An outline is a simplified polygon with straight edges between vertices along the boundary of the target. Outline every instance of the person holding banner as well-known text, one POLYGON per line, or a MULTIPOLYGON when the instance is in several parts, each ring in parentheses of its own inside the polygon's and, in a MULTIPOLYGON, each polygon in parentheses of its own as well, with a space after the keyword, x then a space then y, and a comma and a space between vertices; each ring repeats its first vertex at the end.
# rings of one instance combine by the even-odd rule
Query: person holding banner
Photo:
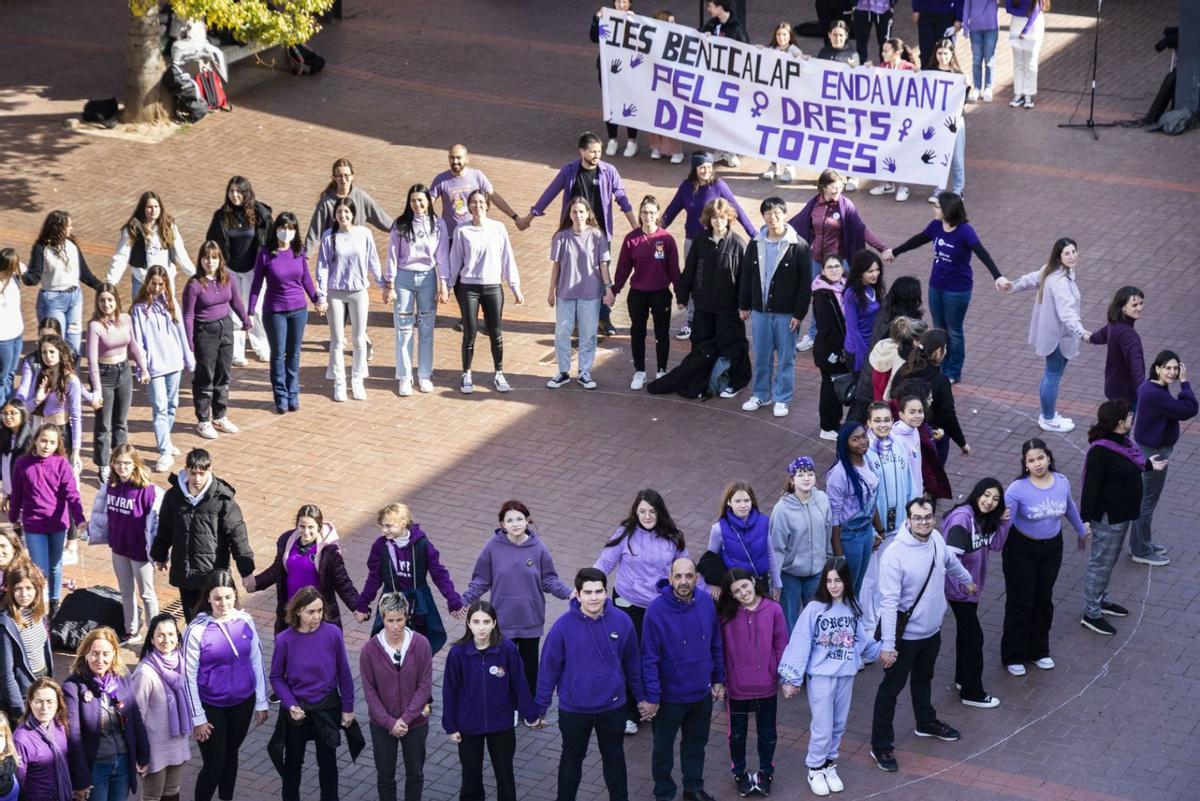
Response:
MULTIPOLYGON (((776 24, 771 41, 764 46, 772 49, 781 51, 794 58, 807 58, 795 43, 793 30, 790 23, 784 21, 776 24)), ((790 183, 794 178, 793 167, 775 161, 768 170, 761 175, 762 179, 770 181, 777 180, 781 183, 790 183)))
MULTIPOLYGON (((817 59, 835 61, 851 67, 857 67, 863 62, 859 57, 855 48, 848 46, 849 34, 849 28, 843 20, 837 19, 828 26, 826 37, 829 43, 823 46, 817 53, 817 59)), ((858 190, 858 178, 847 174, 844 191, 853 192, 858 190)))
MULTIPOLYGON (((608 141, 605 153, 610 157, 617 155, 619 144, 618 138, 620 126, 616 123, 605 121, 608 141)), ((627 158, 635 156, 638 151, 638 129, 627 126, 627 143, 622 155, 627 158)), ((604 9, 602 8, 596 12, 591 21, 589 34, 590 40, 594 43, 599 44, 601 40, 600 33, 600 19, 604 9)), ((632 0, 613 0, 612 6, 616 11, 632 14, 632 0)), ((598 80, 600 80, 602 67, 601 60, 597 55, 596 64, 598 80)))
MULTIPOLYGON (((667 156, 672 164, 679 164, 683 162, 685 157, 683 147, 683 143, 679 140, 657 133, 650 132, 648 136, 648 143, 651 147, 650 158, 655 161, 667 156)), ((665 22, 676 23, 675 15, 668 10, 661 10, 655 13, 655 19, 665 22)))
POLYGON ((870 61, 868 47, 870 31, 874 26, 877 45, 882 56, 882 48, 884 43, 891 35, 893 20, 893 10, 896 0, 857 0, 853 14, 853 18, 856 46, 859 63, 866 63, 870 61))
MULTIPOLYGON (((964 194, 965 184, 965 116, 961 107, 943 123, 956 135, 950 163, 950 191, 962 198, 964 194)), ((957 61, 953 39, 945 38, 938 41, 935 46, 933 71, 942 71, 960 75, 964 74, 957 61)), ((935 189, 928 199, 930 203, 937 204, 939 195, 945 188, 944 184, 935 189)))
MULTIPOLYGON (((728 38, 745 43, 749 43, 749 37, 743 25, 732 13, 732 0, 706 0, 705 11, 710 17, 699 30, 703 33, 712 36, 728 38)), ((737 154, 730 152, 719 152, 716 160, 724 162, 729 168, 738 168, 741 160, 737 154)))
MULTIPOLYGON (((892 38, 884 42, 881 48, 881 69, 893 69, 905 71, 918 71, 917 57, 903 41, 897 38, 892 38)), ((909 198, 910 192, 908 185, 886 182, 870 188, 870 194, 874 196, 895 193, 895 201, 904 203, 909 198)), ((914 11, 914 17, 919 15, 914 11)))

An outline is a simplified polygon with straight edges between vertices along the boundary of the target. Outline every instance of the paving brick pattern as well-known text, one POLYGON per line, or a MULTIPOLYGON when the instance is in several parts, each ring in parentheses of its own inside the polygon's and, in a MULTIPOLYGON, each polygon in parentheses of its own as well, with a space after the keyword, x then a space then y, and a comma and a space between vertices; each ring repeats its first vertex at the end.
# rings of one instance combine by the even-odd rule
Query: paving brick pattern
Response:
MULTIPOLYGON (((357 1, 313 45, 330 60, 324 75, 304 80, 247 63, 233 67, 229 90, 236 111, 211 117, 156 146, 70 133, 61 123, 88 98, 120 94, 124 5, 45 0, 0 6, 6 46, 0 54, 0 243, 27 250, 46 211, 68 207, 92 265, 103 265, 139 192, 159 190, 194 251, 231 173, 245 174, 276 211, 295 209, 305 220, 335 157, 350 156, 361 184, 392 212, 400 210, 408 186, 444 169, 444 147, 462 140, 512 206, 526 208, 562 163, 575 157, 573 142, 582 128, 600 129, 593 49, 585 38, 589 5, 538 0, 510 3, 357 1)), ((515 390, 504 398, 485 388, 468 398, 456 393, 458 346, 451 306, 439 310, 435 394, 401 399, 393 393, 390 313, 373 299, 370 332, 377 349, 367 403, 332 404, 323 374, 327 329, 313 314, 305 340, 302 412, 281 418, 272 414, 265 364, 236 370, 231 413, 244 432, 210 444, 218 473, 236 486, 261 564, 300 503, 317 502, 342 533, 352 575, 361 582, 377 507, 404 499, 441 550, 460 589, 504 499, 526 500, 564 575, 591 561, 642 485, 663 490, 695 553, 702 550, 724 482, 744 477, 773 503, 788 459, 803 452, 829 465, 833 449, 815 438, 817 374, 807 357, 798 360, 798 394, 790 418, 743 414, 735 401, 690 402, 629 392, 628 338, 602 341, 593 394, 573 385, 551 394, 542 383, 552 372, 553 315, 544 303, 552 222, 541 219, 529 233, 512 233, 529 303, 506 308, 506 371, 515 390)), ((1151 572, 1122 560, 1113 579, 1114 593, 1134 610, 1113 639, 1100 639, 1078 627, 1085 556, 1068 553, 1056 591, 1055 670, 1012 679, 997 662, 1003 587, 997 570, 980 606, 989 657, 984 680, 1004 704, 992 712, 957 705, 952 683, 953 620, 947 619, 934 690, 935 705, 965 736, 956 744, 916 739, 905 700, 897 712, 899 775, 883 775, 869 758, 870 706, 880 669, 861 674, 841 758, 847 798, 1158 800, 1196 798, 1196 627, 1200 621, 1192 492, 1200 475, 1199 430, 1192 424, 1172 457, 1171 492, 1159 514, 1159 538, 1172 547, 1173 565, 1151 572)), ((1138 325, 1150 354, 1169 345, 1189 354, 1197 338, 1200 165, 1196 134, 1172 139, 1129 128, 1104 129, 1099 142, 1056 125, 1086 119, 1094 5, 1086 0, 1059 0, 1050 18, 1036 111, 1007 109, 1011 58, 1001 42, 997 102, 970 108, 967 199, 972 222, 1010 277, 1041 266, 1054 239, 1067 234, 1080 242, 1085 322, 1094 329, 1116 287, 1133 282, 1147 291, 1147 317, 1138 325)), ((983 281, 969 319, 966 382, 955 389, 973 456, 952 455, 948 470, 960 494, 984 474, 1008 480, 1017 472, 1019 443, 1036 432, 1038 362, 1024 342, 1031 298, 998 298, 983 281)), ((1170 59, 1152 51, 1162 26, 1177 20, 1178 3, 1155 0, 1105 6, 1096 119, 1129 120, 1146 110, 1170 59)), ((1061 404, 1082 426, 1070 435, 1050 437, 1063 473, 1079 477, 1086 422, 1101 398, 1103 351, 1088 347, 1066 373, 1061 404)), ((776 795, 803 798, 808 712, 800 699, 782 704, 776 795)), ((557 731, 521 731, 516 773, 523 799, 554 797, 557 731)), ((908 203, 854 196, 873 229, 891 245, 919 230, 930 217, 922 192, 908 203)), ((265 754, 269 726, 252 733, 243 750, 239 800, 277 798, 280 783, 265 754)), ((649 159, 615 159, 635 199, 649 191, 668 198, 686 170, 649 159)), ((438 728, 430 737, 426 796, 437 801, 457 796, 457 754, 438 728)), ((715 714, 706 772, 710 793, 729 799, 725 711, 715 714)), ((773 20, 812 17, 811 5, 764 0, 752 6, 751 31, 764 40, 773 20)), ((631 797, 650 798, 648 731, 628 740, 631 797)), ((722 173, 750 209, 768 192, 759 161, 722 173)), ((343 798, 374 798, 370 753, 340 769, 343 798)), ((92 549, 67 576, 81 583, 112 582, 104 549, 92 549)), ((137 394, 131 438, 148 453, 152 443, 145 395, 137 394)), ((186 388, 175 439, 182 448, 199 445, 186 388)), ((928 251, 903 257, 888 274, 928 275, 928 251)), ((595 753, 587 763, 580 798, 604 797, 595 753)), ((247 599, 265 634, 271 630, 273 592, 247 599)), ((777 189, 792 204, 811 196, 811 182, 777 189)), ((346 636, 355 660, 367 629, 350 624, 346 636)), ((695 2, 662 2, 690 22, 695 2)), ((318 797, 314 769, 302 796, 318 797)), ((896 33, 916 37, 903 13, 896 33)), ((87 500, 96 486, 89 467, 87 500)))

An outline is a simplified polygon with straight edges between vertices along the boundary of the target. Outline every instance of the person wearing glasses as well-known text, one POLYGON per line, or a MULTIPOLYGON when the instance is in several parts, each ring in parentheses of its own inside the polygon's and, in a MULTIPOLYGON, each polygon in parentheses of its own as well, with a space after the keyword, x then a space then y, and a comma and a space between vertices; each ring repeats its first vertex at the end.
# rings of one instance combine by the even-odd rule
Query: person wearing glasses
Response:
POLYGON ((961 737, 957 730, 938 719, 931 702, 932 679, 941 641, 940 628, 946 609, 944 586, 947 573, 970 593, 975 595, 977 588, 971 575, 948 548, 941 534, 934 529, 934 500, 921 495, 906 504, 907 522, 901 526, 892 546, 880 558, 879 588, 882 599, 879 614, 882 638, 880 661, 886 672, 875 697, 871 742, 871 754, 879 768, 894 773, 899 769, 895 758, 893 722, 898 695, 909 680, 916 721, 915 733, 920 737, 935 737, 944 741, 957 741, 961 737), (907 621, 900 631, 897 621, 907 621))

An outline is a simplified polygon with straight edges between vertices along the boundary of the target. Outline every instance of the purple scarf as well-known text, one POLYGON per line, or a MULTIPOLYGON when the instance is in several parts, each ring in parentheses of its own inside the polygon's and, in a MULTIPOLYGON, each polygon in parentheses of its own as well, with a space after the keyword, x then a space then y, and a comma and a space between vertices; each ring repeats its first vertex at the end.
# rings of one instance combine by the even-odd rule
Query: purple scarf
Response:
POLYGON ((176 737, 192 733, 191 722, 187 713, 187 700, 181 672, 182 665, 178 650, 173 651, 170 655, 164 656, 155 648, 142 661, 155 671, 166 688, 165 696, 170 735, 176 737))
MULTIPOLYGON (((1120 441, 1103 436, 1090 443, 1089 452, 1094 448, 1099 447, 1105 448, 1128 459, 1142 472, 1146 471, 1147 464, 1146 457, 1139 447, 1126 436, 1121 436, 1120 441)), ((1086 457, 1082 481, 1086 482, 1086 457)))
MULTIPOLYGON (((31 715, 24 725, 38 734, 49 747, 53 755, 55 782, 58 798, 52 801, 71 801, 73 797, 73 785, 65 752, 60 749, 55 737, 44 729, 31 715)), ((62 727, 56 721, 52 721, 50 725, 62 731, 62 727)))

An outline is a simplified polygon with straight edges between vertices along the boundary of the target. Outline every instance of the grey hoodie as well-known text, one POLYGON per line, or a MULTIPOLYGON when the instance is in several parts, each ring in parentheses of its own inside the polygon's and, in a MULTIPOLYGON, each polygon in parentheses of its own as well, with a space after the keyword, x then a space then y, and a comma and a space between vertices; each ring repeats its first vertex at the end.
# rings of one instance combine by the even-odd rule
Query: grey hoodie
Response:
POLYGON ((825 492, 814 488, 808 502, 802 502, 792 493, 788 493, 773 508, 770 517, 770 542, 782 573, 800 577, 819 575, 827 557, 832 555, 831 540, 833 521, 829 499, 825 492))

